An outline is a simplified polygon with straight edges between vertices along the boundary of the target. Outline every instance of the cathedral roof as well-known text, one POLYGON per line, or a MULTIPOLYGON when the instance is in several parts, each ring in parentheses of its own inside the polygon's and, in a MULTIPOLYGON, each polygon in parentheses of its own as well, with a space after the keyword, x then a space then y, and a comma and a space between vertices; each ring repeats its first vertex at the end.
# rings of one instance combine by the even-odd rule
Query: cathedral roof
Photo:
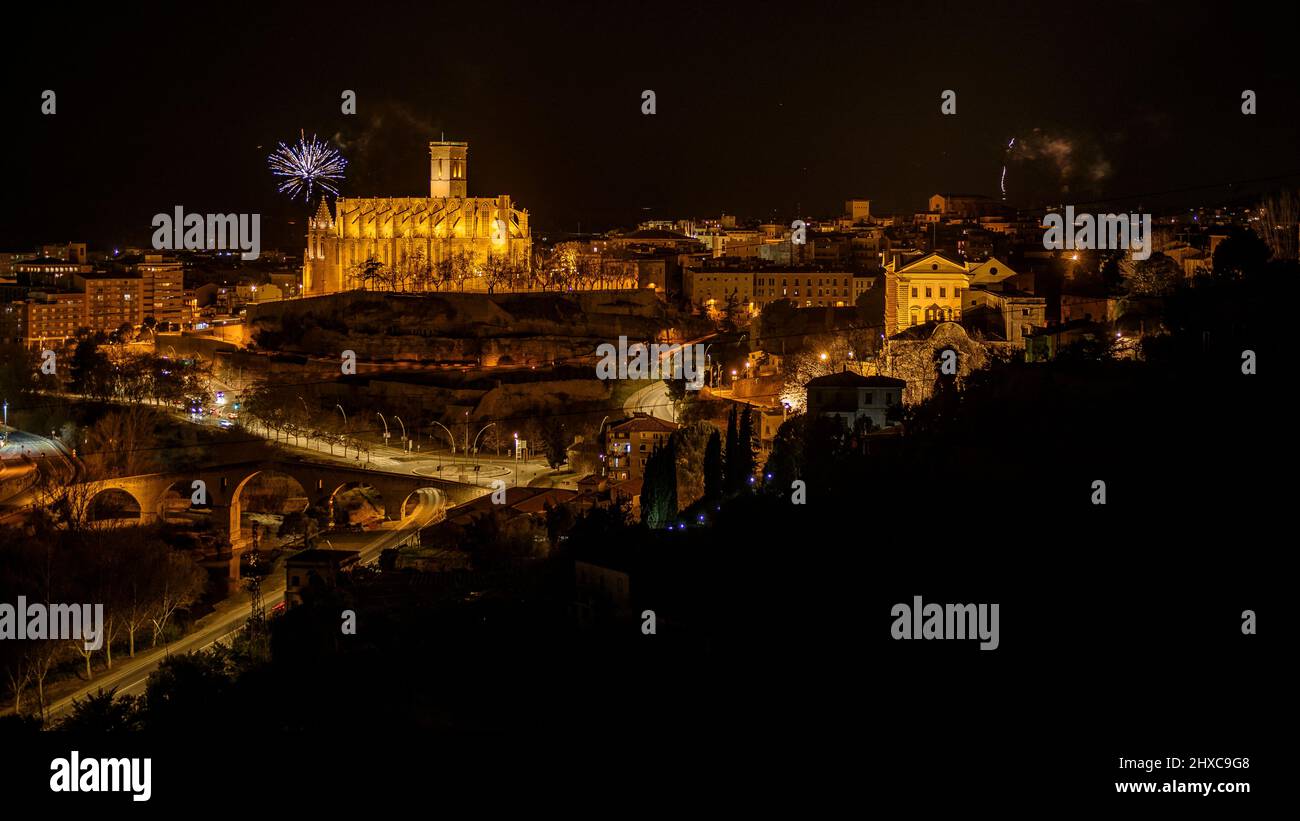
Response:
POLYGON ((326 223, 333 222, 333 217, 328 206, 326 198, 322 195, 319 206, 314 217, 317 221, 326 223))

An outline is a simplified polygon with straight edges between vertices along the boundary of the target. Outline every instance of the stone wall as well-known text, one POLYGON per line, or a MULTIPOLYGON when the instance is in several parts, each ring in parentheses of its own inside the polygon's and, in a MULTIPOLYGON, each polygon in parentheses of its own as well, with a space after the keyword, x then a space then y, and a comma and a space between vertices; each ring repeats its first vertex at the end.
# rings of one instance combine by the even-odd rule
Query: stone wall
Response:
POLYGON ((626 336, 630 339, 655 339, 671 327, 691 324, 691 318, 674 315, 650 290, 495 295, 450 293, 411 294, 357 291, 320 297, 250 305, 247 321, 251 338, 263 348, 333 357, 346 348, 355 351, 361 360, 419 362, 460 361, 530 365, 590 355, 598 344, 626 336))

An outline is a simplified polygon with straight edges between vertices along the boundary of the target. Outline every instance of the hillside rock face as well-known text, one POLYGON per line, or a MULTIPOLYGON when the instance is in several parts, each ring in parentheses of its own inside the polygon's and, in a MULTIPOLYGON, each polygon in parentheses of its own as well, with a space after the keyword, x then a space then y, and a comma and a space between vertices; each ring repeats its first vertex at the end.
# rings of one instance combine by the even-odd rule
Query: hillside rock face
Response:
POLYGON ((691 318, 678 316, 649 290, 519 294, 445 293, 411 294, 361 291, 249 306, 248 324, 253 338, 260 348, 333 357, 346 348, 355 351, 359 359, 381 361, 473 361, 488 364, 528 365, 591 355, 597 345, 625 336, 635 340, 652 340, 675 326, 692 323, 691 318))

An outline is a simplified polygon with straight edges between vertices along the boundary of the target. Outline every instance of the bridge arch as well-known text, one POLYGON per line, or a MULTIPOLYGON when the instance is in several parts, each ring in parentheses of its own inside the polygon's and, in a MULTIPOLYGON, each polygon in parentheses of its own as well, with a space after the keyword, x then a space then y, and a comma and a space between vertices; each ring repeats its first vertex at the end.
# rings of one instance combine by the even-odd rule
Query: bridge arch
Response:
POLYGON ((400 515, 394 517, 404 522, 416 515, 428 515, 435 519, 444 514, 449 505, 448 495, 438 487, 428 486, 411 490, 403 499, 399 508, 400 515))
POLYGON ((385 520, 394 518, 394 513, 400 518, 401 504, 394 505, 387 494, 376 483, 363 476, 340 482, 336 479, 332 482, 333 488, 325 498, 324 503, 329 507, 330 521, 336 524, 346 524, 341 515, 344 511, 339 502, 340 494, 346 494, 352 497, 360 496, 364 500, 363 504, 370 504, 385 520))
POLYGON ((147 519, 146 508, 130 490, 119 486, 106 486, 96 490, 87 502, 85 514, 88 520, 94 522, 117 521, 127 520, 143 524, 147 519))
POLYGON ((158 520, 167 523, 173 523, 184 514, 195 512, 211 512, 213 508, 212 493, 205 488, 203 505, 194 502, 196 489, 194 485, 194 479, 186 477, 175 480, 161 486, 151 504, 152 509, 158 520))
MULTIPOLYGON (((292 472, 279 469, 276 465, 254 468, 235 483, 229 494, 228 517, 228 524, 231 543, 236 547, 248 544, 251 540, 251 527, 249 536, 244 536, 243 519, 251 503, 256 504, 252 496, 262 484, 273 478, 281 478, 290 480, 300 492, 299 496, 305 499, 304 507, 309 507, 319 499, 311 488, 292 472)), ((263 511, 283 515, 289 497, 279 498, 282 494, 270 492, 266 501, 274 507, 279 500, 279 510, 263 511)))

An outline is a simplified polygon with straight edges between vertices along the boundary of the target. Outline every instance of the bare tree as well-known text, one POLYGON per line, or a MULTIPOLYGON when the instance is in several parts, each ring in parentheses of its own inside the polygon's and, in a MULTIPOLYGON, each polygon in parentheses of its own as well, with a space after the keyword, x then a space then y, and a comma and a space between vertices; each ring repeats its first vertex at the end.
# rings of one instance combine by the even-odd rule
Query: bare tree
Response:
POLYGON ((126 632, 128 639, 128 649, 129 657, 134 658, 136 653, 136 636, 150 620, 154 605, 151 590, 152 585, 156 579, 145 575, 146 567, 133 563, 135 572, 126 586, 121 604, 114 612, 114 618, 126 632))
POLYGON ((25 690, 32 680, 32 672, 29 654, 30 645, 24 642, 7 641, 0 649, 0 666, 3 666, 13 699, 13 711, 18 714, 22 713, 22 697, 25 690))
POLYGON ((453 256, 453 270, 458 290, 463 292, 467 280, 476 277, 477 269, 473 255, 467 252, 461 252, 453 256))
POLYGON ((157 467, 154 457, 156 442, 153 417, 149 411, 131 404, 124 409, 110 411, 87 430, 83 455, 88 470, 101 477, 130 476, 151 472, 157 467))
POLYGON ((511 283, 512 273, 510 262, 504 257, 490 254, 483 267, 483 273, 486 283, 488 294, 494 293, 495 289, 503 285, 509 288, 511 283))
POLYGON ((1272 252, 1272 258, 1276 260, 1295 260, 1300 242, 1300 194, 1294 190, 1284 190, 1267 196, 1263 199, 1257 232, 1272 252))
POLYGON ((1157 296, 1169 294, 1174 290, 1183 277, 1181 269, 1173 259, 1161 253, 1155 253, 1149 259, 1136 261, 1127 255, 1119 261, 1119 269, 1131 293, 1142 296, 1157 296))
POLYGON ((153 645, 156 646, 158 639, 164 633, 167 623, 176 610, 189 607, 196 602, 203 591, 206 583, 206 573, 188 555, 174 552, 168 555, 167 563, 163 571, 162 587, 150 618, 153 628, 153 645))
POLYGON ((383 264, 372 256, 364 260, 356 262, 347 269, 348 281, 356 283, 358 288, 365 289, 372 288, 382 280, 382 274, 383 264))
POLYGON ((80 481, 70 481, 64 477, 55 475, 51 472, 43 471, 32 489, 32 503, 29 507, 32 516, 52 528, 64 528, 76 532, 94 529, 100 526, 92 517, 92 504, 100 488, 94 483, 102 477, 89 466, 80 481))
POLYGON ((34 642, 30 657, 31 680, 36 686, 39 710, 42 716, 46 715, 48 707, 46 696, 45 687, 50 673, 66 651, 66 646, 63 642, 51 640, 40 640, 34 642))

